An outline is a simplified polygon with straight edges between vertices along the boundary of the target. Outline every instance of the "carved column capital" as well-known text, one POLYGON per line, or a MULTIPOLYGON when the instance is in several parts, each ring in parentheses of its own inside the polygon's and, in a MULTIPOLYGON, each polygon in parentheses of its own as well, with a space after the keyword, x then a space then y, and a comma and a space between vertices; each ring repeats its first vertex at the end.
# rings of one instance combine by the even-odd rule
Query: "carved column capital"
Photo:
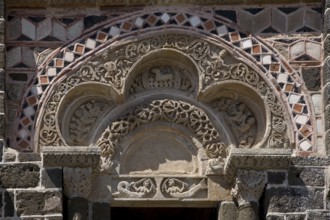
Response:
POLYGON ((87 198, 91 191, 92 179, 92 169, 91 167, 83 168, 78 168, 80 167, 74 168, 64 167, 63 170, 64 191, 65 195, 69 198, 79 197, 83 198, 87 198))
POLYGON ((239 206, 241 206, 252 203, 253 202, 258 204, 258 202, 260 198, 264 188, 266 181, 266 177, 264 171, 244 170, 239 169, 237 172, 237 176, 235 181, 235 186, 232 190, 232 194, 237 200, 239 204, 239 206))

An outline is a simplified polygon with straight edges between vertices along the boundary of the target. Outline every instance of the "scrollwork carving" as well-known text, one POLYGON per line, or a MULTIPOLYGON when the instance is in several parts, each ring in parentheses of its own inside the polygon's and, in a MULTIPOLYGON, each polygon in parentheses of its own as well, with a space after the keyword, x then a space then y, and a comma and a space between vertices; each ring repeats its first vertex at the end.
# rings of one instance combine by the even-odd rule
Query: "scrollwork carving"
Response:
POLYGON ((165 99, 163 100, 154 100, 147 104, 135 106, 134 108, 125 113, 122 118, 111 123, 111 124, 105 131, 97 142, 101 149, 103 156, 113 157, 121 137, 126 135, 140 125, 158 120, 163 120, 179 124, 187 127, 191 129, 206 147, 206 143, 218 142, 220 138, 219 134, 213 126, 207 115, 200 109, 187 103, 181 101, 169 100, 165 99))

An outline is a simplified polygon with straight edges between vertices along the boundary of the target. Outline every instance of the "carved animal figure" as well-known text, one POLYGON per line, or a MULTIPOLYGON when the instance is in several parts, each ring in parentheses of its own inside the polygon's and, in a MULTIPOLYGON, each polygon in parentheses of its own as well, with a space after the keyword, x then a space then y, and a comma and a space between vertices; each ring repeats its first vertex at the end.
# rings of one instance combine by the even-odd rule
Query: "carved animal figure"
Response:
POLYGON ((157 69, 151 69, 151 72, 155 74, 155 80, 159 82, 168 81, 172 81, 173 79, 173 74, 168 72, 167 70, 165 74, 165 72, 161 72, 161 70, 157 69))

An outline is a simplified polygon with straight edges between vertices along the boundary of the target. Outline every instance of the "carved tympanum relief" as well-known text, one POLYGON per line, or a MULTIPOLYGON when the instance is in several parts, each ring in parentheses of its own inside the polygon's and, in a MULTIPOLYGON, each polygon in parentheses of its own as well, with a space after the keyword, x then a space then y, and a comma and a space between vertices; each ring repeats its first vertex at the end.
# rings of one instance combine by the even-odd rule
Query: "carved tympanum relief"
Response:
MULTIPOLYGON (((38 138, 39 146, 55 146, 64 145, 61 136, 58 132, 55 113, 58 111, 59 103, 68 91, 74 87, 83 83, 92 82, 107 85, 117 90, 118 96, 125 95, 125 87, 131 94, 143 90, 155 88, 174 88, 188 92, 192 92, 197 86, 190 70, 184 68, 184 65, 191 65, 197 70, 199 79, 197 95, 201 92, 207 92, 208 89, 214 87, 220 82, 233 81, 251 87, 266 100, 266 105, 273 115, 283 119, 283 110, 277 98, 263 78, 245 64, 233 58, 231 54, 221 47, 210 42, 192 37, 181 35, 172 35, 170 34, 153 37, 119 46, 107 51, 107 50, 84 65, 77 71, 64 80, 55 88, 46 105, 41 124, 38 138), (162 64, 146 68, 134 78, 128 78, 132 67, 137 65, 141 58, 148 57, 150 52, 160 52, 157 56, 161 56, 163 50, 171 56, 176 57, 172 54, 178 54, 183 57, 184 62, 183 66, 162 64), (188 59, 190 63, 186 63, 188 59)), ((255 141, 253 137, 255 130, 254 116, 250 116, 243 122, 239 122, 233 118, 229 123, 232 123, 231 127, 235 134, 242 133, 239 138, 239 145, 242 147, 251 147, 255 141)), ((288 140, 286 127, 283 132, 277 132, 270 141, 274 147, 283 147, 283 141, 278 144, 279 140, 288 140), (282 138, 278 138, 280 134, 282 138)), ((72 131, 72 139, 79 143, 86 141, 77 140, 75 131, 72 131)), ((247 109, 244 114, 249 114, 247 109)), ((151 65, 153 59, 150 57, 151 65)), ((240 106, 244 108, 244 103, 240 106)))
POLYGON ((138 75, 133 82, 129 90, 130 95, 138 93, 147 90, 159 88, 159 89, 163 88, 167 88, 179 90, 183 91, 189 94, 193 93, 195 89, 195 83, 192 79, 189 69, 180 67, 175 65, 160 65, 160 66, 149 68, 138 75))
POLYGON ((219 134, 212 124, 206 113, 201 109, 182 101, 163 99, 165 100, 156 100, 140 105, 135 106, 124 114, 120 119, 113 121, 107 129, 103 133, 97 143, 97 144, 101 149, 102 160, 107 165, 101 164, 103 171, 105 166, 109 169, 113 168, 109 165, 116 153, 120 154, 120 140, 141 125, 161 120, 183 126, 189 129, 207 150, 209 158, 209 166, 212 172, 221 173, 223 170, 225 158, 227 157, 227 146, 223 143, 219 134))
POLYGON ((230 126, 236 137, 239 143, 239 147, 244 148, 250 148, 254 144, 257 130, 257 120, 251 110, 243 103, 237 100, 235 100, 226 97, 222 97, 212 103, 212 107, 218 111, 225 113, 225 118, 230 126))
POLYGON ((107 108, 109 108, 109 104, 102 102, 92 100, 90 101, 86 101, 88 102, 82 104, 76 109, 74 111, 70 119, 69 126, 69 144, 80 145, 84 145, 88 144, 89 139, 88 136, 90 134, 91 130, 96 124, 99 118, 106 109, 107 108))

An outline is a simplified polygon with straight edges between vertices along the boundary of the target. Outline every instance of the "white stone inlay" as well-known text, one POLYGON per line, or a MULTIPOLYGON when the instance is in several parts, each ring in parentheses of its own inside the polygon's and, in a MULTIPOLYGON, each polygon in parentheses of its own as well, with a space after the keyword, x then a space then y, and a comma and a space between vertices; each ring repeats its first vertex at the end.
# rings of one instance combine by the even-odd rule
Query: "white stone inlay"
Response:
POLYGON ((309 118, 307 116, 303 115, 298 115, 296 118, 296 123, 302 124, 302 125, 307 123, 305 122, 307 122, 309 118))
POLYGON ((57 75, 56 70, 57 69, 53 67, 49 67, 47 71, 47 75, 50 76, 56 76, 57 75))
POLYGON ((295 94, 291 94, 289 98, 289 103, 293 104, 294 103, 298 103, 298 102, 301 97, 300 95, 295 94))
POLYGON ((72 62, 74 59, 74 54, 75 53, 71 52, 66 51, 64 56, 64 60, 70 62, 72 62))
POLYGON ((144 23, 144 19, 143 19, 139 17, 138 17, 135 22, 134 24, 136 24, 134 25, 140 28, 142 27, 144 23))
POLYGON ((220 26, 216 29, 219 36, 222 36, 227 34, 228 32, 228 30, 226 26, 225 25, 221 25, 223 26, 220 26))
POLYGON ((163 22, 166 23, 170 20, 171 17, 166 13, 165 13, 160 17, 163 22))
POLYGON ((198 16, 194 16, 189 19, 189 20, 192 26, 195 27, 201 24, 201 21, 199 17, 198 16))
POLYGON ((85 45, 86 45, 86 47, 90 49, 94 49, 96 46, 96 41, 89 38, 88 38, 85 45))
POLYGON ((29 136, 29 131, 28 133, 25 129, 21 129, 18 131, 18 135, 22 138, 24 139, 29 136))
POLYGON ((262 62, 264 65, 268 65, 272 63, 271 55, 263 55, 262 58, 262 62))
POLYGON ((243 49, 250 48, 252 47, 252 43, 251 39, 244 39, 246 40, 242 40, 242 45, 243 49))
POLYGON ((304 151, 309 151, 310 150, 312 146, 310 142, 307 140, 305 140, 300 143, 300 148, 304 151))
POLYGON ((110 28, 109 35, 113 37, 117 36, 121 33, 121 29, 118 28, 114 26, 113 26, 110 28))
POLYGON ((33 107, 29 106, 30 107, 26 107, 23 111, 26 116, 30 116, 34 115, 35 111, 33 107))

